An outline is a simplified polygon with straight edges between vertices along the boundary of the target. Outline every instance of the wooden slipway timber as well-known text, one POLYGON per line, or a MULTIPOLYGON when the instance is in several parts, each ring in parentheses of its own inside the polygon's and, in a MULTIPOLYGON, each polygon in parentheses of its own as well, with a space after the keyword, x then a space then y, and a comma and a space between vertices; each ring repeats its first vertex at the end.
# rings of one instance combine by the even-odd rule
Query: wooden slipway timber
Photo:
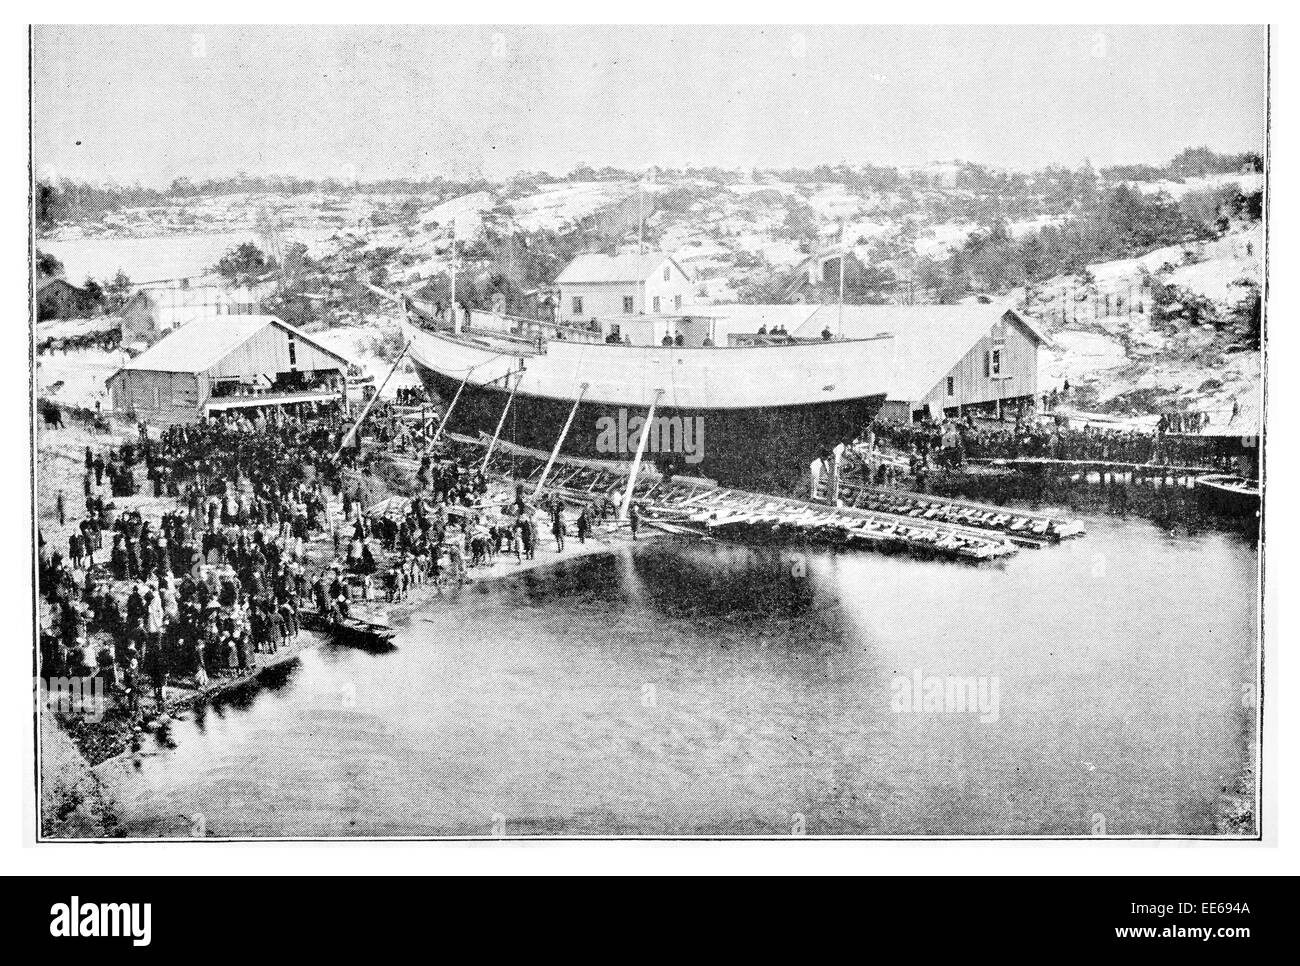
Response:
MULTIPOLYGON (((871 486, 851 481, 841 481, 839 485, 839 500, 846 506, 930 521, 942 522, 964 527, 1001 533, 1019 546, 1036 548, 1064 539, 1083 535, 1084 529, 1080 522, 1037 513, 906 491, 871 486)), ((826 484, 823 480, 819 484, 817 496, 824 499, 826 484)))
MULTIPOLYGON (((922 556, 979 562, 1004 558, 1016 552, 1015 542, 1004 533, 934 518, 845 506, 833 507, 809 501, 721 487, 709 480, 678 477, 670 479, 642 472, 638 475, 633 498, 641 509, 643 523, 670 533, 747 541, 816 543, 848 548, 910 553, 922 556)), ((589 502, 601 496, 618 501, 628 480, 626 463, 569 462, 562 457, 552 471, 542 491, 575 502, 589 502)), ((525 489, 542 474, 549 453, 497 442, 485 471, 486 476, 525 489)), ((489 440, 486 434, 477 439, 449 432, 443 435, 451 457, 472 465, 486 450, 489 440)), ((394 456, 395 461, 415 467, 417 461, 394 456)))
POLYGON ((922 555, 979 561, 995 560, 1016 553, 1014 543, 997 535, 967 527, 844 506, 833 507, 792 498, 717 489, 705 493, 687 492, 683 483, 659 493, 646 512, 651 522, 660 521, 681 529, 737 539, 782 540, 793 539, 853 548, 910 552, 922 555))

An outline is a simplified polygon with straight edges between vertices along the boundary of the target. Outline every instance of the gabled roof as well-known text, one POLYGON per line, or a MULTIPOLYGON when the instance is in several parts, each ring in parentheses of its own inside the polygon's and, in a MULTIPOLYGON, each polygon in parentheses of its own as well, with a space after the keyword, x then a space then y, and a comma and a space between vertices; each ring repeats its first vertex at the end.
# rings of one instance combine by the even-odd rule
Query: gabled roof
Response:
POLYGON ((351 361, 283 320, 271 315, 217 315, 198 318, 170 333, 145 352, 125 364, 122 370, 139 370, 196 373, 206 371, 268 325, 278 326, 347 366, 351 361))
POLYGON ((649 252, 644 254, 630 253, 611 256, 595 253, 579 255, 565 267, 556 280, 556 284, 591 283, 617 283, 644 282, 659 270, 666 260, 685 276, 690 277, 673 258, 662 252, 649 252))
POLYGON ((128 301, 123 311, 138 306, 146 307, 161 328, 175 328, 185 325, 198 318, 218 315, 230 300, 225 297, 222 290, 214 286, 164 287, 141 288, 128 301))
POLYGON ((84 290, 66 280, 65 278, 56 276, 39 279, 36 285, 36 292, 39 293, 43 291, 47 288, 57 283, 66 286, 76 292, 83 292, 84 290))
POLYGON ((886 333, 892 334, 893 366, 887 391, 888 399, 914 401, 924 398, 997 322, 1008 315, 1039 343, 1050 344, 1048 339, 1022 316, 1005 305, 991 303, 954 305, 846 305, 842 307, 842 329, 840 322, 841 307, 832 304, 820 306, 820 310, 792 334, 807 338, 816 337, 825 329, 849 339, 865 338, 886 333))

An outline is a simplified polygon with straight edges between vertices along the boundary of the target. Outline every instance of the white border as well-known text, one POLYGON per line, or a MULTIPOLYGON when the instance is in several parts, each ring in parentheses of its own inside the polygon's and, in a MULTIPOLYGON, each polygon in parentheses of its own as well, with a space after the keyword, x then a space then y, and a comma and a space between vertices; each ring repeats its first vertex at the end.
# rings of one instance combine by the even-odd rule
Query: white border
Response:
MULTIPOLYGON (((31 788, 33 774, 29 631, 31 566, 27 519, 10 528, 12 547, 0 560, 13 628, 1 659, 0 773, 11 793, 0 797, 0 864, 11 874, 103 873, 237 875, 253 872, 337 875, 363 873, 702 873, 1061 874, 1276 874, 1296 868, 1294 831, 1295 771, 1275 750, 1296 747, 1295 661, 1287 653, 1296 643, 1294 605, 1296 568, 1288 548, 1298 546, 1293 493, 1298 466, 1287 413, 1270 385, 1268 460, 1269 497, 1266 551, 1267 679, 1264 709, 1266 842, 899 842, 794 841, 786 842, 670 842, 314 843, 138 843, 125 848, 65 843, 35 846, 31 788)), ((0 380, 7 473, 0 476, 0 503, 10 519, 30 506, 29 475, 18 454, 28 454, 27 201, 14 187, 27 184, 27 30, 17 23, 3 33, 5 71, 5 192, 4 291, 11 308, 0 380)), ((1287 386, 1296 371, 1292 239, 1297 212, 1290 180, 1294 143, 1279 107, 1293 105, 1300 90, 1286 7, 1278 3, 1251 6, 1252 20, 1273 22, 1271 66, 1269 365, 1273 385, 1287 386)), ((795 12, 787 5, 751 2, 740 13, 732 6, 669 2, 654 7, 655 23, 788 23, 795 12)), ((544 21, 521 3, 496 8, 505 22, 638 22, 611 16, 608 4, 578 3, 554 8, 544 21)), ((1221 21, 1224 7, 1182 3, 1149 5, 1141 11, 1148 22, 1221 21)), ((984 22, 1068 22, 1037 6, 1011 4, 980 8, 984 22)), ((170 5, 151 3, 112 8, 128 22, 178 22, 170 5)), ((834 22, 907 22, 880 9, 846 5, 834 22)), ((969 6, 941 2, 927 8, 936 23, 972 23, 969 6)), ((233 23, 266 23, 265 6, 239 2, 222 7, 233 23)), ((100 8, 73 2, 58 10, 68 22, 106 22, 100 8)), ((385 22, 418 22, 428 8, 400 3, 383 8, 385 22)), ((1102 19, 1123 22, 1132 4, 1099 3, 1088 11, 1102 19)), ((320 16, 320 8, 278 8, 282 22, 320 16)), ((355 7, 339 22, 366 22, 355 7)))

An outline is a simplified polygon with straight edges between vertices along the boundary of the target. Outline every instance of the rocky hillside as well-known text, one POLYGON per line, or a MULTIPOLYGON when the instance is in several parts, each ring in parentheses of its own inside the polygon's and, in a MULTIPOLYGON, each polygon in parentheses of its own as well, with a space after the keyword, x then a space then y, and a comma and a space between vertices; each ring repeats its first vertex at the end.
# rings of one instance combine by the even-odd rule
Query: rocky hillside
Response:
POLYGON ((605 170, 562 179, 522 175, 509 182, 400 193, 340 189, 200 194, 49 221, 41 241, 65 262, 70 279, 103 270, 120 253, 133 280, 148 279, 181 250, 197 264, 236 238, 251 239, 281 267, 285 294, 269 309, 318 331, 378 369, 393 309, 360 282, 435 300, 445 299, 453 231, 458 249, 458 299, 485 306, 497 292, 521 315, 575 252, 645 242, 671 253, 696 280, 699 302, 834 299, 839 293, 790 285, 795 267, 812 253, 851 252, 853 301, 950 301, 978 297, 1009 300, 1035 317, 1056 342, 1042 363, 1045 388, 1071 383, 1080 403, 1121 410, 1230 407, 1234 398, 1257 391, 1260 363, 1251 332, 1249 312, 1262 287, 1261 173, 1180 173, 1176 163, 1137 183, 1082 170, 1051 169, 1027 175, 950 162, 907 169, 843 166, 791 172, 658 171, 649 177, 605 170), (1042 279, 1042 265, 1068 265, 1071 270, 1042 279), (1087 252, 1124 253, 1122 258, 1086 259, 1087 252))

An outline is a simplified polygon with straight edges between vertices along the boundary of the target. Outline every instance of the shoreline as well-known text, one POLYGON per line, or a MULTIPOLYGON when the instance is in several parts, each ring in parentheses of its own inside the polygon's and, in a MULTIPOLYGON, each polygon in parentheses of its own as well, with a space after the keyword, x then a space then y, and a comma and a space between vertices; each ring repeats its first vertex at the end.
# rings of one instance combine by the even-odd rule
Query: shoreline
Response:
MULTIPOLYGON (((176 718, 176 713, 219 701, 224 697, 261 686, 263 676, 293 663, 305 652, 333 643, 328 633, 301 630, 298 640, 280 648, 275 653, 260 655, 256 669, 231 677, 213 677, 208 686, 202 689, 168 685, 167 691, 183 692, 166 699, 161 712, 144 716, 139 724, 123 721, 114 722, 114 730, 122 732, 120 745, 111 753, 91 759, 83 750, 83 742, 70 735, 93 771, 135 752, 128 745, 136 735, 150 730, 165 718, 176 718)), ((547 557, 508 563, 500 560, 482 567, 469 569, 469 578, 462 584, 425 584, 411 590, 405 599, 391 603, 384 601, 359 602, 354 608, 366 616, 383 616, 400 635, 408 629, 411 619, 430 606, 473 585, 503 580, 530 571, 544 569, 583 557, 615 552, 619 546, 633 543, 630 539, 597 540, 593 539, 547 557)), ((638 543, 659 539, 659 535, 638 538, 638 543)), ((66 734, 67 725, 60 722, 66 734)))
MULTIPOLYGON (((302 631, 297 640, 273 653, 260 654, 256 670, 234 676, 215 676, 206 689, 168 685, 162 710, 137 720, 118 719, 86 725, 61 719, 60 715, 41 707, 41 832, 43 838, 113 838, 119 836, 113 768, 100 768, 111 763, 120 767, 139 751, 148 734, 171 718, 238 693, 264 687, 266 676, 297 661, 303 652, 329 642, 329 635, 302 631)), ((412 586, 405 598, 389 604, 381 598, 354 604, 360 615, 377 611, 398 633, 399 646, 414 628, 414 620, 422 612, 434 616, 430 606, 450 596, 453 604, 468 585, 496 581, 586 556, 614 553, 633 542, 625 525, 600 523, 585 544, 567 538, 565 550, 558 553, 542 534, 534 560, 515 561, 512 554, 499 555, 487 564, 467 569, 468 581, 412 586)), ((1213 820, 1216 838, 1249 838, 1258 837, 1254 758, 1248 746, 1244 768, 1214 793, 1213 820)), ((358 482, 370 492, 372 506, 387 493, 399 493, 407 488, 381 473, 350 473, 348 485, 358 482)), ((152 514, 175 506, 173 498, 135 497, 117 499, 152 514)), ((328 536, 318 535, 308 544, 312 566, 321 563, 316 554, 330 545, 328 536)), ((647 524, 636 542, 658 541, 667 536, 647 524)), ((92 436, 95 444, 115 443, 126 435, 92 436)), ((39 514, 38 522, 51 538, 50 514, 39 514)), ((61 453, 38 449, 39 460, 58 459, 61 453)), ((46 484, 43 503, 52 504, 52 493, 46 484)), ((1125 516, 1097 508, 1088 508, 1105 516, 1125 516)), ((1242 732, 1249 746, 1253 723, 1242 732)), ((503 486, 499 481, 493 483, 493 491, 503 486)))

